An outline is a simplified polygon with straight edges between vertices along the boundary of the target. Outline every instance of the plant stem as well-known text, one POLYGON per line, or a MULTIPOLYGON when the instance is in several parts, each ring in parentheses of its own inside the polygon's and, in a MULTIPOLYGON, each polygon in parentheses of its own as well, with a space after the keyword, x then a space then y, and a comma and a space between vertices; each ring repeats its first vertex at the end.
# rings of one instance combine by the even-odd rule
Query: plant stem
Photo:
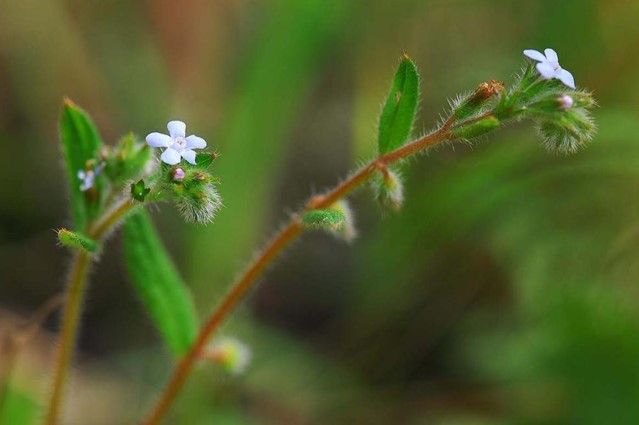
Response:
POLYGON ((113 205, 102 218, 96 221, 88 230, 88 236, 96 240, 103 238, 108 232, 112 230, 120 219, 127 213, 139 204, 128 198, 122 198, 113 205))
POLYGON ((408 157, 433 145, 451 139, 449 129, 453 122, 454 118, 450 118, 439 130, 409 143, 385 155, 381 156, 348 178, 325 195, 312 198, 301 212, 292 216, 288 223, 277 233, 236 282, 232 285, 230 290, 202 327, 196 340, 189 352, 178 362, 171 377, 150 414, 143 421, 140 425, 159 425, 179 392, 182 388, 191 370, 211 337, 260 274, 275 258, 279 253, 301 233, 303 229, 300 218, 303 213, 313 209, 319 209, 328 207, 348 195, 373 175, 377 170, 408 157))
MULTIPOLYGON (((73 259, 70 277, 65 294, 64 309, 53 368, 52 387, 43 423, 47 425, 58 425, 62 402, 65 392, 79 326, 82 303, 84 296, 88 272, 92 261, 90 254, 83 251, 77 253, 73 259)), ((87 230, 87 236, 99 241, 111 231, 122 217, 137 204, 127 198, 123 198, 118 201, 99 219, 87 230)))
POLYGON ((57 425, 62 399, 65 391, 74 345, 77 337, 79 318, 86 284, 86 280, 91 260, 87 252, 79 252, 74 258, 70 278, 67 289, 61 329, 55 359, 52 381, 52 388, 44 423, 48 425, 57 425))

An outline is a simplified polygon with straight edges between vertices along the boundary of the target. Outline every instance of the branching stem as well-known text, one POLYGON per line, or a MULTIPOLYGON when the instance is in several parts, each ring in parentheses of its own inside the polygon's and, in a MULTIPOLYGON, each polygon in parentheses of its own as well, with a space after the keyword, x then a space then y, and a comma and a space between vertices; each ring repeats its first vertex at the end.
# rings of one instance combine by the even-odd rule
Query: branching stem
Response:
POLYGON ((455 118, 450 118, 436 131, 409 143, 389 153, 379 157, 341 183, 325 195, 311 198, 304 209, 299 214, 294 214, 286 225, 277 233, 236 282, 232 285, 230 290, 202 327, 196 340, 189 352, 178 362, 169 381, 151 412, 140 425, 156 425, 160 424, 176 397, 181 390, 193 367, 211 337, 264 270, 286 246, 290 244, 302 231, 301 215, 309 210, 326 208, 348 195, 371 177, 378 170, 424 150, 431 146, 452 139, 449 130, 455 118))
MULTIPOLYGON (((77 252, 73 259, 70 276, 66 291, 60 332, 58 338, 52 376, 52 386, 43 423, 47 425, 55 425, 59 423, 62 401, 64 396, 78 331, 87 278, 92 260, 91 256, 87 251, 77 252)), ((98 241, 109 233, 123 216, 133 208, 136 204, 128 198, 123 198, 118 201, 99 219, 88 229, 87 236, 98 241)))

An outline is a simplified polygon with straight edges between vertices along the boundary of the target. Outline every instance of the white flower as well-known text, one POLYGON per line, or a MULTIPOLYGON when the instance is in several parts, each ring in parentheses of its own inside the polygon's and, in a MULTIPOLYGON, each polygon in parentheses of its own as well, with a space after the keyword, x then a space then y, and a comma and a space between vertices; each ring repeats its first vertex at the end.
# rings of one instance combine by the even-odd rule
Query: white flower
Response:
POLYGON ((180 121, 170 121, 167 126, 170 135, 163 134, 156 132, 151 133, 146 137, 146 141, 149 146, 159 148, 166 148, 161 156, 161 160, 167 164, 172 165, 178 164, 182 158, 192 164, 196 164, 196 154, 193 149, 204 149, 207 145, 205 140, 194 135, 186 137, 186 126, 184 122, 180 121))
POLYGON ((524 50, 524 55, 534 60, 539 62, 536 66, 537 71, 539 72, 544 79, 551 79, 555 78, 560 80, 565 85, 573 89, 576 89, 573 75, 568 71, 560 67, 558 60, 558 54, 552 49, 548 48, 544 50, 545 55, 538 51, 529 49, 530 50, 524 50))
POLYGON ((83 193, 93 187, 94 183, 95 175, 95 171, 91 170, 85 172, 84 170, 79 170, 77 174, 78 178, 83 181, 82 182, 80 186, 80 189, 83 193))
POLYGON ((96 176, 99 175, 106 165, 103 161, 99 166, 95 168, 95 171, 90 169, 85 171, 86 170, 78 170, 77 176, 82 182, 80 186, 80 191, 84 192, 88 190, 94 186, 94 181, 96 176))

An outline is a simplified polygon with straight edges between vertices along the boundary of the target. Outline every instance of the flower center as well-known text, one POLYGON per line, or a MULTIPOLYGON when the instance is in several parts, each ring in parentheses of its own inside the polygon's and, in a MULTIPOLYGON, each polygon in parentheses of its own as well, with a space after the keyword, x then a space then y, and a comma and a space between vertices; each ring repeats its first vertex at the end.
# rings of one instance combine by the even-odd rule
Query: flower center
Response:
POLYGON ((180 151, 185 149, 186 145, 186 141, 184 137, 178 137, 174 139, 174 143, 173 148, 176 150, 180 151))

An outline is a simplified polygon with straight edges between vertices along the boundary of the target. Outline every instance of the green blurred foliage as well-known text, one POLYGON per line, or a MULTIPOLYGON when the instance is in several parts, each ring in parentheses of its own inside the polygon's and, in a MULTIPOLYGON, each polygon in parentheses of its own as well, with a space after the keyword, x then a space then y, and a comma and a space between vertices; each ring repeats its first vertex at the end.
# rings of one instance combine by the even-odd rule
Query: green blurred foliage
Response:
MULTIPOLYGON (((334 184, 355 165, 375 152, 376 122, 401 52, 405 49, 418 66, 425 95, 418 113, 416 131, 429 129, 450 97, 492 79, 508 81, 523 63, 522 49, 553 47, 581 86, 593 89, 601 106, 594 114, 601 131, 589 148, 571 157, 548 155, 528 126, 513 126, 472 147, 443 148, 408 164, 403 174, 405 203, 401 213, 380 217, 371 192, 361 191, 352 202, 360 237, 348 246, 322 234, 308 234, 277 263, 223 329, 251 345, 254 360, 243 377, 230 378, 209 364, 198 368, 168 423, 289 424, 602 424, 637 424, 639 383, 639 319, 637 312, 639 266, 638 172, 639 56, 632 54, 639 38, 639 5, 633 0, 508 1, 504 0, 362 0, 188 1, 108 2, 0 0, 0 179, 0 308, 24 316, 61 289, 69 255, 57 246, 53 229, 71 224, 56 121, 62 97, 69 96, 89 111, 109 146, 130 130, 142 136, 163 129, 169 119, 181 119, 221 154, 210 167, 219 177, 225 206, 212 226, 186 226, 170 207, 150 212, 193 292, 201 315, 210 311, 232 279, 279 222, 309 194, 334 184)), ((128 423, 140 416, 164 381, 172 362, 151 324, 141 320, 140 307, 129 287, 118 244, 108 241, 92 281, 80 346, 78 390, 89 385, 100 397, 71 399, 69 423, 87 423, 86 413, 107 412, 90 418, 92 424, 128 423)), ((20 369, 9 377, 30 404, 40 396, 48 362, 29 362, 37 380, 20 369)), ((48 359, 47 343, 30 342, 19 355, 48 359)), ((21 405, 4 400, 3 415, 21 405)))

